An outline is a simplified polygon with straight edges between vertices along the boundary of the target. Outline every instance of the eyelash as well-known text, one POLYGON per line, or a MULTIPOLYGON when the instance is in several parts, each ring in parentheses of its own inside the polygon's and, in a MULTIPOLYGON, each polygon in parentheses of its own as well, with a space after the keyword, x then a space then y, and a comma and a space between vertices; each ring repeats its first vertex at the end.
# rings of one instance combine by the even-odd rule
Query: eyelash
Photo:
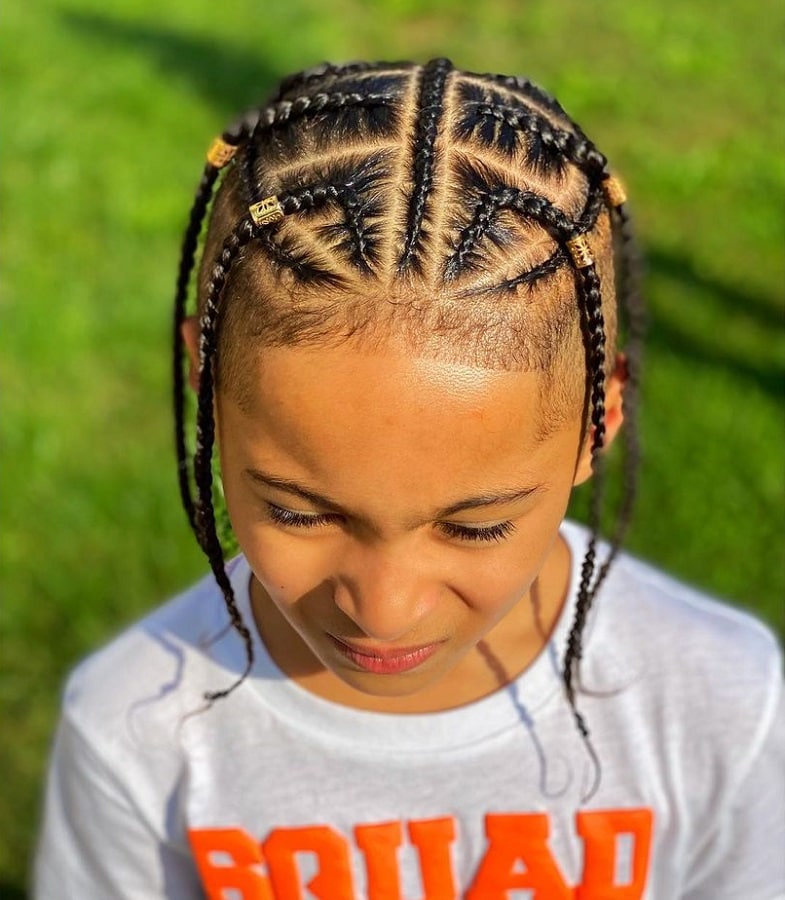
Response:
MULTIPOLYGON (((449 537, 469 542, 500 542, 515 531, 515 524, 509 521, 504 521, 490 526, 471 527, 449 522, 439 523, 440 529, 449 537)), ((288 527, 299 528, 315 528, 333 523, 337 517, 333 514, 310 514, 293 511, 267 502, 270 519, 276 524, 288 527)))
POLYGON ((515 525, 509 521, 504 521, 490 526, 470 527, 448 522, 440 523, 440 527, 445 534, 462 540, 478 542, 499 542, 503 540, 515 531, 515 525))
POLYGON ((332 517, 327 514, 311 514, 301 513, 277 506, 271 503, 267 503, 270 518, 274 523, 286 526, 300 528, 309 528, 321 526, 328 524, 332 521, 332 517))

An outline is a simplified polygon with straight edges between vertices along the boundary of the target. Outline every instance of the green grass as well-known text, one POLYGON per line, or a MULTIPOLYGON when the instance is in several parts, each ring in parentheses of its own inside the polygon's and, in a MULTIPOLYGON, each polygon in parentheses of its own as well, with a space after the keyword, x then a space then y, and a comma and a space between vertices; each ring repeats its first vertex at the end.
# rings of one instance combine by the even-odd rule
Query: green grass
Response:
POLYGON ((629 542, 636 552, 713 591, 749 607, 780 628, 785 582, 783 554, 783 242, 783 57, 778 43, 784 11, 777 2, 638 2, 394 0, 365 5, 356 0, 274 2, 179 0, 158 4, 130 0, 43 0, 4 7, 2 97, 6 128, 2 168, 2 246, 3 513, 0 701, 1 705, 0 896, 21 896, 38 807, 41 775, 64 673, 81 654, 205 569, 179 510, 171 456, 168 387, 169 308, 180 234, 207 142, 239 108, 257 101, 280 75, 324 58, 452 56, 463 67, 527 73, 554 91, 627 177, 650 262, 647 286, 653 313, 642 424, 647 458, 639 514, 629 542))

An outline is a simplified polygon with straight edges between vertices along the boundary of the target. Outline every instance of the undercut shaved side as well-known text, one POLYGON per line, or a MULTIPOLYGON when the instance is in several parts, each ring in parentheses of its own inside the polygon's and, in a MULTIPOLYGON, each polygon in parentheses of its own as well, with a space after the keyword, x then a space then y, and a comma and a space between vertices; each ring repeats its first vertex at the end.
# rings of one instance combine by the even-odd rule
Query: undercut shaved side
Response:
MULTIPOLYGON (((583 736, 588 732, 575 706, 575 681, 586 615, 611 560, 595 560, 602 499, 601 457, 605 427, 605 383, 617 353, 616 270, 628 332, 629 397, 637 389, 637 352, 642 319, 631 221, 623 200, 610 202, 608 162, 553 97, 523 78, 460 72, 443 58, 427 63, 322 65, 284 80, 267 104, 242 116, 221 138, 237 152, 222 178, 213 207, 198 279, 202 366, 197 417, 197 448, 192 473, 184 450, 183 355, 179 334, 198 237, 219 174, 213 165, 205 168, 184 241, 175 306, 175 399, 178 460, 184 507, 222 587, 234 623, 246 641, 250 668, 253 652, 226 579, 211 506, 212 404, 218 386, 242 400, 248 359, 275 345, 332 345, 350 340, 377 346, 394 337, 415 353, 483 367, 541 372, 548 395, 547 409, 554 426, 583 414, 596 472, 590 543, 584 563, 577 612, 564 665, 565 690, 583 736), (255 224, 248 208, 271 196, 282 213, 273 224, 255 224)), ((627 496, 610 554, 616 552, 630 513, 638 451, 633 433, 626 474, 627 496)), ((624 402, 628 424, 634 411, 624 402)))

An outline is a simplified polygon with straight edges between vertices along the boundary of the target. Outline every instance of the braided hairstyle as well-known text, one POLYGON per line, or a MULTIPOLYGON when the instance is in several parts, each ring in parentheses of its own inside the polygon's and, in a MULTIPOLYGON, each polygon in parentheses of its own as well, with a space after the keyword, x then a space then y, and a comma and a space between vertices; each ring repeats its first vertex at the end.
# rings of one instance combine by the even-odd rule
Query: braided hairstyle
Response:
POLYGON ((584 438, 589 440, 593 472, 589 541, 581 571, 576 608, 563 665, 564 688, 579 731, 593 756, 587 726, 576 706, 576 683, 587 613, 618 549, 630 517, 638 458, 634 419, 642 320, 634 237, 623 194, 599 151, 552 97, 526 79, 455 71, 447 59, 427 63, 322 65, 284 80, 267 104, 244 115, 222 135, 204 170, 184 238, 175 299, 174 386, 177 458, 183 506, 223 593, 231 620, 246 644, 247 666, 236 683, 207 697, 225 697, 246 676, 253 663, 252 637, 236 606, 216 528, 212 495, 213 399, 220 378, 242 399, 245 369, 238 346, 258 352, 269 346, 338 343, 356 335, 397 331, 414 351, 446 354, 484 366, 542 372, 554 420, 583 408, 584 438), (598 560, 598 536, 603 505, 602 452, 605 440, 605 385, 615 357, 617 293, 627 338, 625 493, 605 560, 598 560), (198 307, 201 320, 195 455, 190 462, 185 441, 184 353, 181 331, 200 232, 220 171, 226 165, 207 234, 198 281, 198 307), (260 202, 275 214, 264 219, 251 213, 260 202), (576 352, 585 363, 576 373, 576 352))

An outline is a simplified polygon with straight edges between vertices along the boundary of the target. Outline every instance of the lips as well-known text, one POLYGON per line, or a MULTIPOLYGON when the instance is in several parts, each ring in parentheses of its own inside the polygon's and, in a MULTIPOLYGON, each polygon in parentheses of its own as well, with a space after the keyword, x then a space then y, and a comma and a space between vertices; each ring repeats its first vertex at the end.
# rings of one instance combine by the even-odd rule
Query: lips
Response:
POLYGON ((363 647, 346 642, 330 635, 331 640, 340 653, 361 669, 377 674, 395 674, 411 670, 418 667, 434 654, 440 643, 402 648, 376 647, 363 647))

